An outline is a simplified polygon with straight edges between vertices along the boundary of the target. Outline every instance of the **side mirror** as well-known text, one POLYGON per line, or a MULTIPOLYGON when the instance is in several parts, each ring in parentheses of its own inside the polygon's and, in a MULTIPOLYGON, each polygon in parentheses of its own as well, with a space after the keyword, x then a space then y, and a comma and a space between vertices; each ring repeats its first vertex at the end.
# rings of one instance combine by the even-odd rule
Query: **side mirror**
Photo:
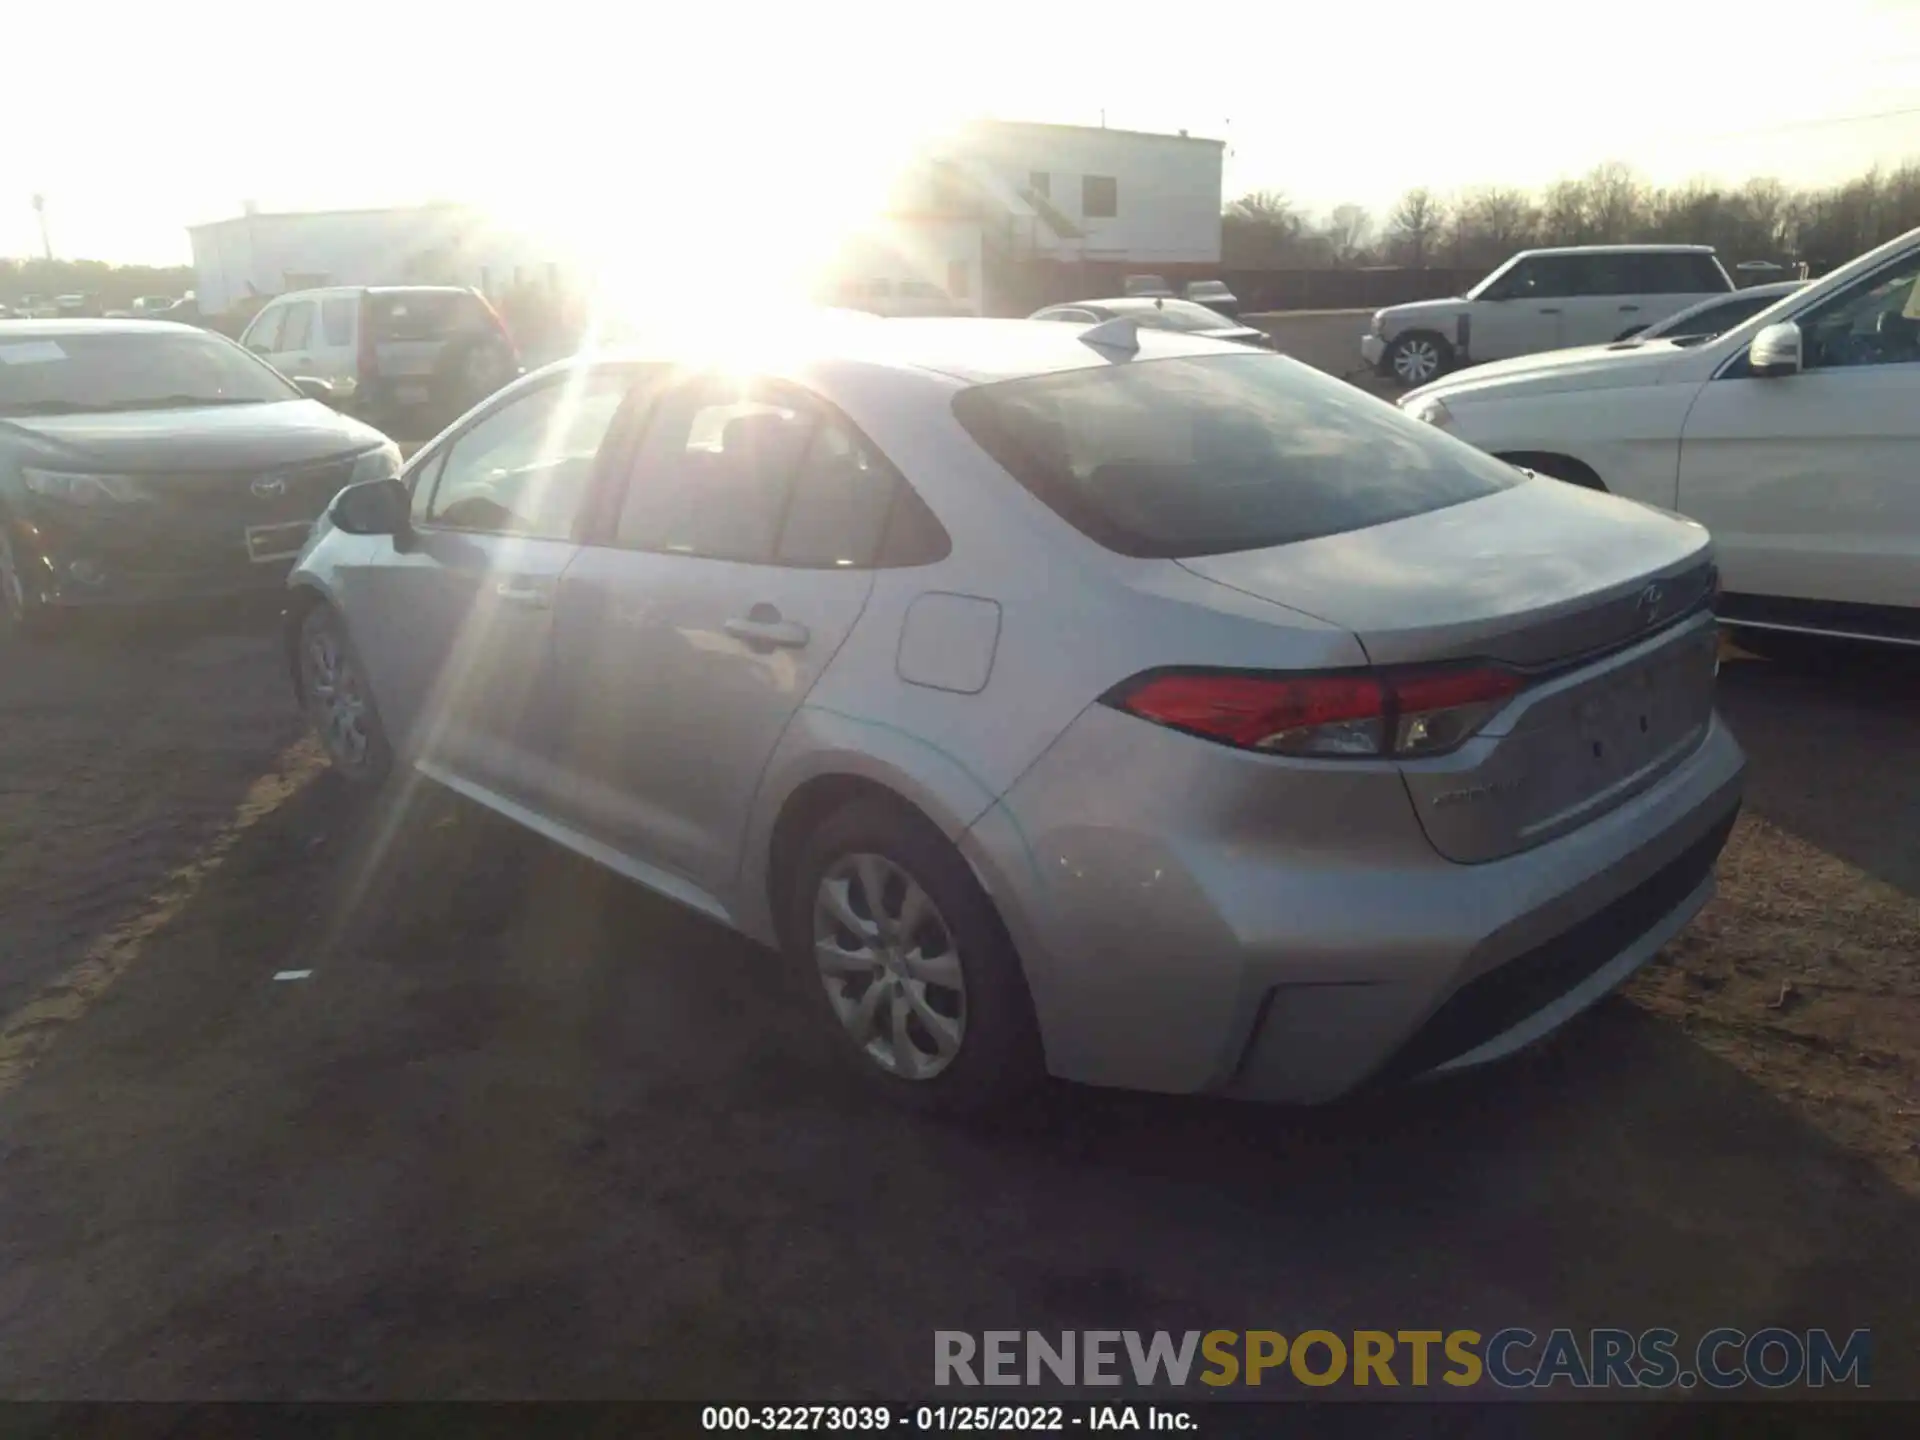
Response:
POLYGON ((1789 321, 1766 326, 1757 333, 1749 348, 1749 372, 1756 378, 1782 378, 1799 373, 1803 367, 1802 334, 1797 323, 1789 321))
POLYGON ((325 379, 308 376, 294 376, 291 381, 305 397, 331 406, 335 403, 336 397, 333 385, 325 379))
POLYGON ((387 535, 402 539, 411 535, 410 498, 405 484, 396 477, 350 485, 338 493, 329 507, 329 518, 334 527, 346 533, 360 535, 387 535))

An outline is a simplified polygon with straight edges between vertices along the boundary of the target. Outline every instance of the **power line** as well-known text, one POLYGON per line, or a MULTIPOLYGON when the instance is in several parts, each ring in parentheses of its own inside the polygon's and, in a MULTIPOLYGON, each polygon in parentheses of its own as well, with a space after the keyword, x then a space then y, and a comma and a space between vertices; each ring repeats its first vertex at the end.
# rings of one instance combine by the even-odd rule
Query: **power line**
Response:
POLYGON ((1820 117, 1715 133, 1701 138, 1730 138, 1828 126, 1869 122, 1911 115, 1920 115, 1920 105, 1916 105, 1854 115, 1820 117))

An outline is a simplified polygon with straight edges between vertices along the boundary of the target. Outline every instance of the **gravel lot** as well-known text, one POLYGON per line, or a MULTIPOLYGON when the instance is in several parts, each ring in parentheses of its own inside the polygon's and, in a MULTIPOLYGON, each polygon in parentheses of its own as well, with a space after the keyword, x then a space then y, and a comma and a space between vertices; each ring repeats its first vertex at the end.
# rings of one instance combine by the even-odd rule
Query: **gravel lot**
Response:
POLYGON ((302 742, 268 628, 242 616, 215 624, 96 636, 33 664, 0 665, 0 1167, 0 1396, 642 1396, 810 1398, 925 1394, 934 1328, 1674 1325, 1873 1325, 1877 1391, 1920 1395, 1914 1367, 1916 999, 1912 965, 1920 915, 1912 681, 1870 666, 1827 677, 1744 661, 1728 668, 1725 707, 1755 756, 1752 805, 1726 861, 1723 898, 1648 979, 1536 1056, 1472 1079, 1312 1113, 1055 1087, 1021 1122, 993 1132, 938 1126, 879 1110, 827 1063, 775 959, 423 788, 356 810, 302 742))

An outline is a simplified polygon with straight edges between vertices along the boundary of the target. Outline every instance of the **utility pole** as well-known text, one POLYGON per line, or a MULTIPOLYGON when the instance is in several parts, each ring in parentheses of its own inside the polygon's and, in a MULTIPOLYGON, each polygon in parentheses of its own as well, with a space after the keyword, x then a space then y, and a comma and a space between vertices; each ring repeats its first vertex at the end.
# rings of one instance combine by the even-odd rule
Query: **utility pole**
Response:
POLYGON ((45 195, 36 192, 32 197, 32 204, 37 216, 45 261, 51 263, 53 259, 45 210, 45 195))

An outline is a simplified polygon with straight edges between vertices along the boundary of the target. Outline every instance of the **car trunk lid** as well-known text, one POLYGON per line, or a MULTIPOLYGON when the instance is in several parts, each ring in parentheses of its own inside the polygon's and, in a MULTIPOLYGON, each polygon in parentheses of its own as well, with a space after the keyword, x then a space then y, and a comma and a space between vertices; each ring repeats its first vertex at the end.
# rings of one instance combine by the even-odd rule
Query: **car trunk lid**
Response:
POLYGON ((1349 629, 1378 667, 1474 659, 1497 661, 1523 672, 1529 684, 1478 733, 1453 753, 1400 765, 1426 832, 1440 853, 1464 862, 1489 860, 1533 846, 1586 822, 1649 786, 1701 743, 1711 718, 1716 642, 1708 604, 1715 579, 1704 529, 1651 509, 1542 478, 1474 501, 1391 523, 1264 550, 1183 559, 1182 565, 1211 580, 1349 629))

